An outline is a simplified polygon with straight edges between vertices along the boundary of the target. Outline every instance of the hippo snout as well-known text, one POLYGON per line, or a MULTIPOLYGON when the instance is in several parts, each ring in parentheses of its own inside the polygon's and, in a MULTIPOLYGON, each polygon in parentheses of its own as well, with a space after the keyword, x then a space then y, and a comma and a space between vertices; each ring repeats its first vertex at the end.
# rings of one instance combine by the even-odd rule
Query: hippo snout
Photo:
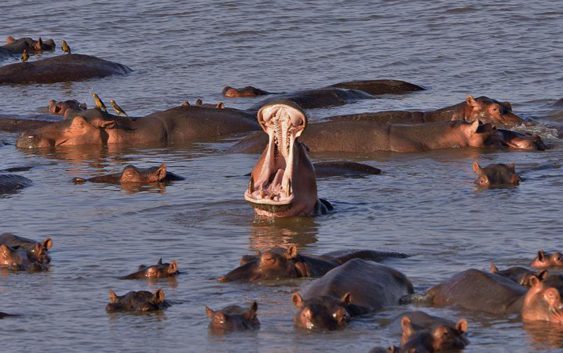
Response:
POLYGON ((16 142, 16 147, 19 148, 28 149, 53 146, 53 144, 49 141, 38 136, 30 133, 24 132, 18 138, 16 142))

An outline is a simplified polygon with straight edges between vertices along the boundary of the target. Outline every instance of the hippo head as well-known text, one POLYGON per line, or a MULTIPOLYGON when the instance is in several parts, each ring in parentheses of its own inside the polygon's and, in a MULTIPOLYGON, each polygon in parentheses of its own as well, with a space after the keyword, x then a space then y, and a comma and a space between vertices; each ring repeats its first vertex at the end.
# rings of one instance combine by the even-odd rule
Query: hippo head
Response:
POLYGON ((309 216, 315 213, 317 202, 317 190, 315 174, 313 166, 307 155, 306 148, 298 139, 307 126, 307 117, 304 111, 294 103, 288 102, 275 102, 262 106, 257 115, 258 121, 263 129, 268 135, 269 142, 256 165, 252 171, 250 181, 244 197, 254 208, 257 215, 271 217, 309 216))
POLYGON ((484 96, 476 98, 468 95, 465 102, 467 107, 465 119, 469 121, 479 120, 485 123, 490 123, 496 126, 513 126, 521 124, 523 121, 520 117, 512 113, 512 105, 508 102, 499 102, 484 96))
POLYGON ((141 265, 138 270, 143 271, 145 278, 153 279, 158 278, 162 278, 174 276, 179 273, 177 263, 174 259, 171 263, 163 263, 161 258, 156 265, 146 267, 141 265))
POLYGON ((334 330, 344 328, 350 319, 350 314, 347 309, 351 302, 351 294, 347 293, 340 299, 329 296, 324 296, 316 297, 312 299, 304 300, 299 293, 292 294, 292 300, 298 311, 294 318, 295 326, 309 330, 334 330))
POLYGON ((4 244, 0 244, 0 266, 5 267, 13 271, 40 271, 47 270, 47 267, 40 263, 35 261, 28 256, 28 252, 23 249, 19 248, 13 248, 4 244))
POLYGON ((241 88, 234 88, 230 86, 226 86, 222 92, 224 97, 230 98, 243 97, 255 97, 270 94, 267 92, 252 86, 248 86, 241 88))
POLYGON ((49 264, 51 260, 50 256, 48 254, 48 250, 52 248, 53 242, 51 238, 48 238, 41 243, 35 243, 29 252, 29 257, 34 261, 44 264, 49 264))
POLYGON ((107 139, 107 134, 103 128, 113 126, 114 122, 108 122, 108 124, 102 128, 94 126, 87 120, 83 117, 77 116, 72 119, 50 124, 34 130, 22 133, 18 138, 16 144, 17 148, 40 148, 62 146, 89 145, 103 145, 107 139))
POLYGON ((552 323, 563 325, 563 304, 561 300, 560 294, 557 288, 549 287, 538 278, 531 278, 531 286, 524 298, 524 302, 522 308, 522 319, 525 321, 546 321, 552 323))
POLYGON ((71 109, 75 111, 82 111, 87 109, 87 105, 85 103, 81 103, 76 100, 58 101, 51 99, 48 104, 48 108, 50 113, 57 115, 64 116, 67 110, 71 109))
POLYGON ((541 272, 537 274, 530 270, 526 268, 520 267, 513 267, 503 270, 499 270, 497 266, 492 262, 491 263, 489 268, 491 273, 497 274, 510 279, 525 287, 531 287, 531 277, 537 277, 543 280, 546 275, 546 271, 541 272))
POLYGON ((410 318, 404 315, 401 320, 402 333, 401 342, 401 347, 407 348, 405 352, 414 352, 427 351, 421 347, 430 348, 429 352, 447 351, 454 350, 463 349, 469 342, 466 336, 468 325, 467 321, 464 319, 459 320, 454 326, 443 324, 436 324, 429 329, 416 332, 413 328, 410 318))
POLYGON ((132 291, 122 296, 118 296, 114 291, 110 289, 109 294, 109 302, 106 307, 107 312, 127 311, 144 312, 148 312, 160 310, 168 306, 165 300, 165 294, 162 289, 158 289, 154 294, 147 291, 138 291, 136 292, 132 291))
POLYGON ((531 262, 530 266, 536 268, 540 269, 557 268, 563 268, 563 255, 559 252, 555 252, 551 254, 546 254, 543 250, 539 250, 537 255, 535 259, 531 262))
POLYGON ((473 170, 479 176, 475 181, 476 184, 482 187, 484 187, 518 186, 520 182, 520 176, 515 173, 515 164, 508 165, 504 164, 492 164, 483 168, 475 161, 472 165, 473 170))
POLYGON ((166 177, 167 173, 166 166, 163 162, 159 167, 153 167, 145 169, 140 169, 132 165, 126 166, 122 172, 120 179, 120 183, 154 183, 163 181, 166 177))
POLYGON ((212 330, 218 333, 222 333, 232 331, 238 331, 242 330, 255 329, 259 327, 260 323, 257 317, 257 310, 258 306, 255 300, 248 309, 244 309, 239 306, 234 305, 226 307, 221 310, 215 311, 207 306, 205 307, 206 313, 210 320, 209 327, 212 330))

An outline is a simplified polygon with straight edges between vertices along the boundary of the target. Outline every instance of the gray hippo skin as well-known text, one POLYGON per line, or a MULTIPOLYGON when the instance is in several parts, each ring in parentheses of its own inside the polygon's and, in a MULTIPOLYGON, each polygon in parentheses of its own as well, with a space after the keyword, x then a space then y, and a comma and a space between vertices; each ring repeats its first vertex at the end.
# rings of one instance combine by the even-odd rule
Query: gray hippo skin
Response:
POLYGON ((237 305, 230 305, 219 310, 215 311, 207 306, 205 307, 206 313, 210 320, 209 329, 216 334, 221 334, 235 331, 256 330, 261 326, 256 314, 258 307, 257 303, 255 300, 248 309, 237 305))
POLYGON ((5 194, 11 194, 15 193, 24 188, 32 184, 31 180, 22 176, 13 174, 0 174, 0 195, 5 194))
POLYGON ((154 294, 148 291, 131 291, 121 296, 119 296, 111 290, 109 292, 109 302, 106 307, 106 311, 109 313, 120 312, 133 312, 144 313, 158 311, 165 309, 171 305, 165 300, 165 294, 162 289, 158 289, 154 294))

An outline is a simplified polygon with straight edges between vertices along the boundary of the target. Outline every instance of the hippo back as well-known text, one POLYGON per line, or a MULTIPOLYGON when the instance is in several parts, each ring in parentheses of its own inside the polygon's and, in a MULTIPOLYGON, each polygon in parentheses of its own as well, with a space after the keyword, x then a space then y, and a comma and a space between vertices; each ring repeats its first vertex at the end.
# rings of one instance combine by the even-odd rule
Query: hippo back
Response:
POLYGON ((398 304, 401 297, 413 293, 413 287, 411 283, 404 274, 392 268, 369 261, 358 259, 353 259, 339 266, 325 274, 323 277, 313 281, 302 291, 304 300, 320 296, 329 296, 340 298, 347 293, 351 293, 351 304, 355 306, 363 308, 367 312, 381 309, 385 306, 398 304))

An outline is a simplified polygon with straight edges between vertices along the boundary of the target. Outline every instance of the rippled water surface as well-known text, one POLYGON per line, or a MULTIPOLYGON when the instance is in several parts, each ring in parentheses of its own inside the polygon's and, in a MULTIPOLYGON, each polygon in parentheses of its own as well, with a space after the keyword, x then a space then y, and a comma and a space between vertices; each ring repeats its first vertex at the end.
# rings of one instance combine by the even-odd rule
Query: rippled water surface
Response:
MULTIPOLYGON (((133 149, 116 152, 68 149, 42 154, 18 150, 12 145, 0 147, 0 169, 25 165, 35 166, 29 171, 18 173, 33 180, 32 187, 0 199, 0 231, 39 239, 48 235, 54 239, 52 269, 45 274, 0 273, 1 312, 20 313, 22 317, 0 320, 2 352, 23 352, 35 347, 45 352, 297 352, 330 351, 367 352, 372 346, 398 344, 399 337, 388 330, 386 322, 409 308, 398 307, 354 320, 346 330, 325 334, 305 334, 293 328, 290 295, 303 283, 297 282, 282 285, 220 284, 214 279, 235 267, 242 255, 274 246, 297 245, 302 251, 316 254, 350 247, 401 251, 414 255, 408 259, 387 262, 407 274, 419 292, 468 267, 486 269, 492 259, 501 267, 528 264, 538 249, 563 248, 561 145, 549 128, 563 123, 562 109, 551 105, 563 96, 563 10, 557 1, 506 1, 492 5, 480 2, 420 1, 276 1, 264 2, 236 1, 79 1, 51 2, 7 0, 0 3, 0 36, 8 35, 66 39, 75 52, 91 54, 128 65, 135 70, 130 76, 48 85, 0 86, 0 114, 27 114, 39 111, 51 99, 76 99, 90 103, 91 91, 116 100, 132 115, 142 115, 198 98, 210 103, 220 100, 224 85, 243 86, 251 84, 275 92, 318 87, 352 79, 398 78, 428 87, 427 91, 399 97, 391 96, 309 113, 314 119, 335 114, 394 109, 432 109, 458 103, 468 94, 511 101, 516 114, 539 121, 543 138, 554 147, 547 152, 517 152, 443 151, 419 154, 384 154, 355 157, 383 170, 383 175, 352 179, 339 177, 319 180, 319 195, 333 201, 337 212, 320 218, 257 222, 242 196, 257 155, 225 155, 229 143, 199 144, 180 149, 133 149), (152 166, 164 161, 172 171, 187 178, 161 189, 126 190, 114 185, 70 183, 71 178, 120 171, 124 165, 152 166), (214 308, 258 300, 261 329, 257 332, 217 336, 208 333, 204 305, 214 308), (173 306, 159 315, 108 315, 104 309, 110 287, 120 294, 129 290, 154 289, 163 287, 173 306), (473 185, 472 160, 483 163, 514 162, 526 180, 517 188, 480 191, 473 185), (160 258, 177 259, 183 274, 174 282, 120 281, 116 277, 134 271, 138 265, 155 263, 160 258)), ((495 317, 446 309, 425 310, 452 319, 468 317, 470 344, 464 352, 562 352, 563 330, 541 324, 524 326, 516 317, 495 317)), ((228 100, 227 105, 242 108, 252 105, 254 100, 228 100)), ((5 133, 0 138, 13 144, 17 136, 5 133)), ((318 160, 335 156, 312 156, 318 160)))

